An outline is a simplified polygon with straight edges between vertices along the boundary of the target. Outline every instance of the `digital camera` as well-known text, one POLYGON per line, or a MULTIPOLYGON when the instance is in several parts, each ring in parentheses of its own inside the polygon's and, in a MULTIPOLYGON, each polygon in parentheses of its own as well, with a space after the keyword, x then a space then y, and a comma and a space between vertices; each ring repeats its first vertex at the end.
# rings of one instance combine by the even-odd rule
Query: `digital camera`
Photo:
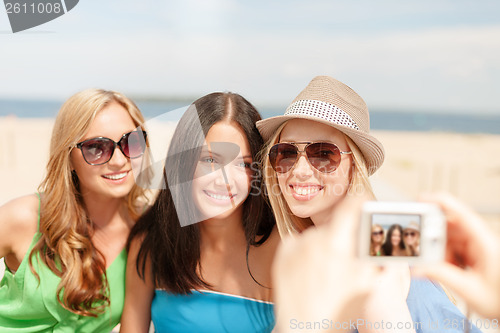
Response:
POLYGON ((381 263, 392 261, 405 261, 411 264, 439 262, 444 260, 446 239, 446 220, 438 206, 430 203, 410 202, 385 202, 369 201, 364 204, 361 217, 359 251, 359 257, 381 263))

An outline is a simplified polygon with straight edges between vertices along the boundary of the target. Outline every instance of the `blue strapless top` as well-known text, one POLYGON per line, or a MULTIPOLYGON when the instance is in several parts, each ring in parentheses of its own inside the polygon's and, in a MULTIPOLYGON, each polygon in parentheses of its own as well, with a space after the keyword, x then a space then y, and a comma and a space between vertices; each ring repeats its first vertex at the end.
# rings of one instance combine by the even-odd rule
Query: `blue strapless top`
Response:
MULTIPOLYGON (((465 325, 470 327, 469 333, 482 333, 477 327, 467 322, 465 315, 453 304, 439 284, 427 279, 412 279, 410 285, 409 293, 406 301, 413 323, 394 323, 391 325, 407 324, 414 328, 416 333, 435 333, 439 332, 456 333, 463 333, 465 325)), ((392 326, 396 333, 398 327, 392 326)), ((375 323, 371 324, 376 328, 375 323)), ((358 329, 353 331, 357 333, 358 329)))
MULTIPOLYGON (((272 303, 210 291, 194 291, 189 295, 172 294, 163 290, 156 290, 151 309, 152 320, 157 332, 271 332, 275 323, 272 303)), ((407 305, 411 315, 416 333, 430 333, 443 332, 456 333, 464 331, 464 325, 469 325, 466 321, 465 317, 451 301, 443 290, 438 284, 426 279, 412 279, 407 300, 407 305)), ((481 333, 478 328, 470 325, 470 333, 481 333)))
POLYGON ((440 285, 427 279, 411 279, 409 294, 407 298, 407 303, 412 319, 415 324, 414 326, 416 333, 433 333, 440 332, 455 333, 464 332, 464 326, 469 326, 469 332, 474 333, 482 333, 477 327, 467 322, 465 315, 461 313, 459 309, 452 303, 440 285))
POLYGON ((188 295, 176 294, 157 289, 151 305, 151 315, 156 332, 215 332, 219 333, 226 332, 271 332, 275 324, 274 312, 272 303, 238 296, 211 291, 194 291, 188 295))

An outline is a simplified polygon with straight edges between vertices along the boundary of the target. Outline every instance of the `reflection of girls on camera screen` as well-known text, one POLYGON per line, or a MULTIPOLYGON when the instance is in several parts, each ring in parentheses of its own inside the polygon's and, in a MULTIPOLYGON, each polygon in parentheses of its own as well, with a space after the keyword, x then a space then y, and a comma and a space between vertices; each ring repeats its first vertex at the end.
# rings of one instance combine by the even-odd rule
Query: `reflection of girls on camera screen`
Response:
POLYGON ((390 226, 388 230, 386 239, 382 247, 382 251, 384 256, 406 256, 407 254, 404 243, 403 238, 403 230, 400 224, 395 224, 390 226))
POLYGON ((407 250, 407 255, 412 256, 419 256, 420 252, 420 230, 419 226, 417 222, 411 221, 403 230, 403 239, 405 244, 406 252, 407 250))
POLYGON ((110 332, 120 319, 124 303, 126 257, 125 244, 130 230, 144 207, 144 190, 136 185, 131 166, 142 163, 146 146, 146 133, 139 128, 145 119, 132 101, 118 92, 90 89, 76 94, 66 101, 57 115, 53 130, 46 176, 39 189, 41 193, 13 200, 0 208, 0 257, 5 257, 6 271, 0 287, 0 332, 110 332))
POLYGON ((377 224, 373 224, 371 231, 370 246, 370 256, 381 256, 382 254, 382 245, 384 242, 384 232, 383 227, 377 224))
POLYGON ((147 332, 151 318, 157 331, 190 332, 220 332, 224 331, 253 332, 270 332, 275 324, 271 294, 270 266, 279 238, 274 225, 274 219, 261 194, 261 175, 254 162, 263 142, 255 126, 260 116, 254 107, 240 95, 229 93, 212 93, 195 101, 180 120, 171 141, 164 171, 165 188, 161 190, 154 204, 139 221, 131 233, 127 280, 127 295, 122 323, 122 332, 147 332))

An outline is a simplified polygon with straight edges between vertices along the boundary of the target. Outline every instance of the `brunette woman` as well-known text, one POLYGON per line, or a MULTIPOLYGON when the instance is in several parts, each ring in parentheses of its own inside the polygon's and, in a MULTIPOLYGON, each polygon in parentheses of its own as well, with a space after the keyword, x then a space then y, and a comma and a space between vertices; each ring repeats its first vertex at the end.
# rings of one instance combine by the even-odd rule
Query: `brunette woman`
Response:
POLYGON ((403 230, 400 224, 392 224, 388 231, 386 239, 382 247, 382 251, 384 256, 406 256, 407 254, 405 246, 403 239, 403 230))
POLYGON ((278 242, 278 234, 274 226, 274 219, 261 194, 261 174, 256 162, 256 155, 262 147, 263 142, 255 125, 260 116, 254 107, 240 95, 232 93, 212 93, 195 101, 181 118, 171 141, 164 171, 165 184, 154 204, 138 222, 131 233, 125 311, 122 322, 122 332, 147 332, 152 318, 156 332, 270 332, 274 326, 270 271, 275 248, 278 242))

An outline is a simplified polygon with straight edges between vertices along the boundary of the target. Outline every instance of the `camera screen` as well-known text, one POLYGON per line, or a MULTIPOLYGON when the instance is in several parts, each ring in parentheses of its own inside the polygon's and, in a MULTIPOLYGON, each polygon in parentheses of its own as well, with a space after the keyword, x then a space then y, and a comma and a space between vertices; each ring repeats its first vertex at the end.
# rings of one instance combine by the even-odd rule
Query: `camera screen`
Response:
POLYGON ((421 216, 414 214, 378 214, 371 214, 371 215, 370 256, 420 256, 420 244, 421 216))

